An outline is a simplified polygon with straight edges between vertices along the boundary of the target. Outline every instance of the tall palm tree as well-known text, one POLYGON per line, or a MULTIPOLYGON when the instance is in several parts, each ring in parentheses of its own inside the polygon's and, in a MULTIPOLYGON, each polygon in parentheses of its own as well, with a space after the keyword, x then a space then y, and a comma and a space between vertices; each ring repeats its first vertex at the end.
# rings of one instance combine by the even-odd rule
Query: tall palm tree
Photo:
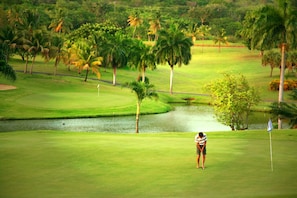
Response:
POLYGON ((111 35, 105 34, 105 39, 102 40, 100 46, 105 46, 98 50, 101 57, 102 56, 106 64, 110 65, 113 69, 113 79, 112 83, 115 87, 116 83, 116 72, 118 67, 126 66, 127 62, 128 62, 127 55, 127 50, 126 48, 130 45, 129 43, 129 39, 124 38, 123 35, 119 34, 111 35))
POLYGON ((44 51, 42 54, 47 62, 48 61, 51 59, 53 59, 55 60, 54 67, 54 75, 58 74, 57 73, 57 67, 61 60, 67 52, 64 48, 64 38, 60 35, 54 35, 54 36, 50 38, 50 41, 48 50, 44 50, 44 51))
MULTIPOLYGON (((292 49, 297 48, 297 7, 292 4, 292 1, 288 0, 279 0, 277 5, 273 6, 268 5, 261 8, 255 11, 251 20, 254 22, 249 26, 253 31, 248 31, 251 48, 255 48, 259 46, 264 46, 269 49, 280 46, 282 51, 280 83, 279 88, 279 96, 278 101, 279 103, 283 102, 284 79, 285 61, 285 52, 288 45, 292 49)), ((282 123, 279 117, 278 124, 278 129, 282 128, 282 123)))
POLYGON ((127 22, 128 22, 130 26, 134 27, 133 33, 133 37, 132 35, 133 39, 135 36, 136 28, 141 25, 143 21, 140 17, 139 13, 137 12, 133 15, 129 15, 127 22))
POLYGON ((27 39, 25 39, 25 42, 28 46, 28 52, 32 57, 32 63, 30 69, 30 74, 32 74, 33 70, 33 68, 37 54, 41 52, 42 53, 44 53, 45 49, 47 52, 48 48, 48 37, 45 31, 39 30, 33 30, 32 37, 27 39))
POLYGON ((62 7, 57 7, 59 8, 54 9, 54 11, 50 12, 51 24, 50 22, 49 28, 53 30, 55 32, 60 33, 65 32, 63 33, 68 33, 73 27, 72 23, 71 23, 66 10, 61 8, 62 7))
POLYGON ((155 15, 152 20, 149 21, 150 26, 149 29, 149 34, 154 35, 154 39, 155 41, 158 40, 158 32, 161 28, 161 14, 158 10, 155 14, 155 15))
POLYGON ((174 66, 176 65, 180 66, 183 64, 188 65, 191 59, 191 47, 193 44, 191 40, 191 38, 189 38, 175 26, 170 26, 172 27, 167 30, 161 30, 159 35, 159 39, 157 41, 155 46, 154 47, 154 52, 156 56, 156 62, 159 64, 163 64, 168 63, 170 67, 170 94, 173 94, 173 74, 174 66))
POLYGON ((132 43, 132 45, 130 48, 131 50, 129 51, 128 58, 130 63, 138 69, 141 75, 141 81, 144 82, 145 82, 146 77, 145 76, 146 69, 148 68, 152 70, 154 70, 156 67, 156 61, 155 56, 152 50, 152 47, 145 45, 142 41, 138 40, 134 40, 132 43))
POLYGON ((137 101, 136 120, 136 133, 139 133, 139 124, 140 110, 142 101, 146 98, 158 98, 158 95, 154 89, 154 85, 148 83, 136 81, 134 81, 130 83, 126 83, 126 86, 132 90, 136 95, 137 97, 137 101))

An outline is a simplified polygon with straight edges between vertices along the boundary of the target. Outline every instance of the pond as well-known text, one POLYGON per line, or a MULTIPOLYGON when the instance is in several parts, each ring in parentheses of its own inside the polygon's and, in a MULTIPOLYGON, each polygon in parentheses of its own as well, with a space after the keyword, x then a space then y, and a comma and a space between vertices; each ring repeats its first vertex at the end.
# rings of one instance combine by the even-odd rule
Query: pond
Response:
MULTIPOLYGON (((143 115, 140 116, 139 131, 140 133, 147 132, 193 132, 202 131, 206 132, 213 131, 230 131, 230 128, 218 122, 214 116, 212 107, 203 105, 201 106, 188 105, 186 106, 175 106, 174 110, 163 114, 143 115)), ((108 132, 131 133, 135 132, 135 116, 121 116, 117 117, 84 118, 74 119, 52 119, 30 120, 4 120, 0 121, 0 132, 5 132, 21 130, 57 130, 79 132, 108 132)), ((254 113, 251 117, 252 122, 249 126, 249 129, 261 129, 266 130, 267 124, 269 117, 266 113, 260 112, 262 113, 254 113)))

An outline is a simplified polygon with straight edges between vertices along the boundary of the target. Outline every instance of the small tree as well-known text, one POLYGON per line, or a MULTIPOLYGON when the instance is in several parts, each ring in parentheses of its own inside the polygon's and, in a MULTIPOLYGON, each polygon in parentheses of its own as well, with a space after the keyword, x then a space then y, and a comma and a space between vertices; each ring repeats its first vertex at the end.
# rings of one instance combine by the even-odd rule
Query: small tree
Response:
POLYGON ((210 90, 216 116, 220 122, 226 125, 231 127, 232 130, 240 130, 248 128, 248 119, 251 111, 251 107, 257 104, 260 100, 259 95, 254 88, 250 87, 246 78, 242 75, 237 76, 228 74, 224 74, 224 78, 216 80, 208 85, 206 89, 210 90))
POLYGON ((217 30, 216 34, 213 40, 216 45, 218 42, 219 53, 221 50, 221 44, 225 44, 228 45, 228 40, 226 35, 225 37, 226 32, 225 29, 221 29, 217 30))
POLYGON ((273 69, 275 68, 279 68, 281 64, 281 55, 278 51, 272 50, 270 50, 265 53, 264 54, 262 58, 262 65, 265 66, 270 65, 271 70, 270 71, 270 77, 272 77, 273 69))
POLYGON ((130 83, 128 83, 125 85, 129 88, 136 94, 137 98, 137 102, 136 119, 136 133, 139 133, 139 125, 140 109, 143 99, 148 98, 158 98, 158 96, 154 89, 154 85, 140 81, 134 81, 130 83))

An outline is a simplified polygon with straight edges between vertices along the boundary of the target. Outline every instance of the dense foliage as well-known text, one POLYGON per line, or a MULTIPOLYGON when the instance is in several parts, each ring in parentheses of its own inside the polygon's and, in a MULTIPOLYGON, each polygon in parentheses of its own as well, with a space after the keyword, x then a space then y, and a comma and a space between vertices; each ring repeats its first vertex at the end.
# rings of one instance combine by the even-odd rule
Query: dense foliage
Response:
POLYGON ((259 2, 254 0, 240 0, 236 1, 224 0, 220 1, 210 0, 189 1, 183 0, 167 0, 163 1, 157 0, 135 0, 131 1, 123 0, 114 1, 102 0, 82 0, 78 1, 70 0, 36 0, 32 1, 22 0, 3 0, 0 5, 1 15, 0 27, 6 26, 5 12, 9 12, 8 20, 12 22, 12 17, 16 17, 16 15, 12 16, 11 14, 16 13, 20 15, 28 10, 35 11, 39 16, 38 23, 48 28, 58 32, 69 32, 80 27, 82 25, 88 23, 98 23, 111 24, 119 28, 124 29, 131 34, 135 31, 135 35, 145 40, 149 30, 153 26, 151 22, 158 19, 161 27, 167 27, 171 23, 177 23, 180 27, 186 31, 194 24, 212 26, 212 34, 221 29, 225 29, 228 36, 234 36, 236 31, 241 27, 240 21, 244 18, 246 12, 253 9, 260 4, 270 4, 273 0, 268 0, 259 2), (136 30, 131 26, 130 28, 127 21, 130 16, 133 20, 135 16, 143 22, 139 25, 136 30))
POLYGON ((260 100, 259 94, 254 87, 250 87, 248 82, 243 75, 236 75, 224 74, 223 78, 215 81, 207 85, 206 89, 210 90, 215 113, 219 121, 228 126, 233 130, 240 130, 248 128, 248 119, 251 111, 251 107, 257 104, 260 100))

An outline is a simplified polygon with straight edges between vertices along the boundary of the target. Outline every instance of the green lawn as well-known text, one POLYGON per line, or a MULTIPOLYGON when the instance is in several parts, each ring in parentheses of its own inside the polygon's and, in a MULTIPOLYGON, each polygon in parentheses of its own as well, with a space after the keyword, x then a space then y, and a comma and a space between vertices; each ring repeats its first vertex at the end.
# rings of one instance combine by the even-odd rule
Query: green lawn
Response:
MULTIPOLYGON (((17 87, 17 90, 4 91, 0 91, 0 118, 5 119, 41 118, 64 117, 88 117, 112 115, 130 115, 135 113, 136 109, 136 97, 130 90, 123 88, 119 85, 115 86, 111 86, 112 74, 111 68, 101 69, 102 77, 101 81, 95 80, 90 80, 95 78, 94 74, 90 74, 88 82, 83 82, 84 74, 79 75, 72 67, 71 72, 61 63, 58 68, 58 74, 73 76, 58 76, 39 74, 24 74, 20 72, 17 73, 18 80, 13 83, 1 78, 0 84, 11 84, 17 87), (97 88, 98 82, 100 85, 100 92, 99 97, 97 88)), ((192 48, 192 59, 189 65, 180 67, 176 66, 174 69, 173 90, 176 93, 172 95, 168 94, 169 88, 169 79, 170 73, 168 65, 159 65, 156 70, 152 71, 148 70, 146 74, 150 81, 160 93, 160 99, 158 102, 145 100, 141 109, 141 113, 156 113, 169 111, 172 108, 166 103, 171 102, 186 102, 181 98, 190 97, 195 98, 195 103, 210 103, 210 97, 204 96, 199 94, 208 94, 206 84, 218 78, 222 78, 222 73, 226 72, 235 74, 239 73, 245 75, 252 86, 256 86, 260 93, 262 102, 255 108, 261 110, 267 110, 270 103, 278 100, 278 92, 269 90, 269 81, 279 78, 279 72, 275 70, 272 78, 269 77, 270 68, 261 66, 261 59, 257 51, 251 51, 242 47, 222 47, 220 54, 217 47, 206 47, 196 46, 192 48)), ((135 69, 122 68, 117 70, 117 82, 121 84, 135 80, 139 72, 135 69)), ((52 74, 54 70, 53 62, 46 63, 38 56, 33 71, 38 72, 46 72, 52 74)), ((25 63, 20 60, 18 56, 13 56, 9 63, 17 70, 23 71, 25 63)), ((288 92, 285 92, 285 100, 288 100, 288 92)))
POLYGON ((207 198, 220 197, 269 197, 273 198, 278 197, 296 197, 297 175, 296 169, 297 163, 296 153, 297 143, 297 133, 293 130, 272 131, 273 159, 274 172, 270 167, 269 144, 269 136, 267 132, 262 131, 228 132, 208 132, 208 152, 205 170, 195 168, 195 158, 194 133, 123 134, 107 133, 78 133, 54 131, 40 131, 0 133, 0 197, 11 198, 22 198, 41 197, 45 198, 60 197, 130 197, 203 197, 207 198))

